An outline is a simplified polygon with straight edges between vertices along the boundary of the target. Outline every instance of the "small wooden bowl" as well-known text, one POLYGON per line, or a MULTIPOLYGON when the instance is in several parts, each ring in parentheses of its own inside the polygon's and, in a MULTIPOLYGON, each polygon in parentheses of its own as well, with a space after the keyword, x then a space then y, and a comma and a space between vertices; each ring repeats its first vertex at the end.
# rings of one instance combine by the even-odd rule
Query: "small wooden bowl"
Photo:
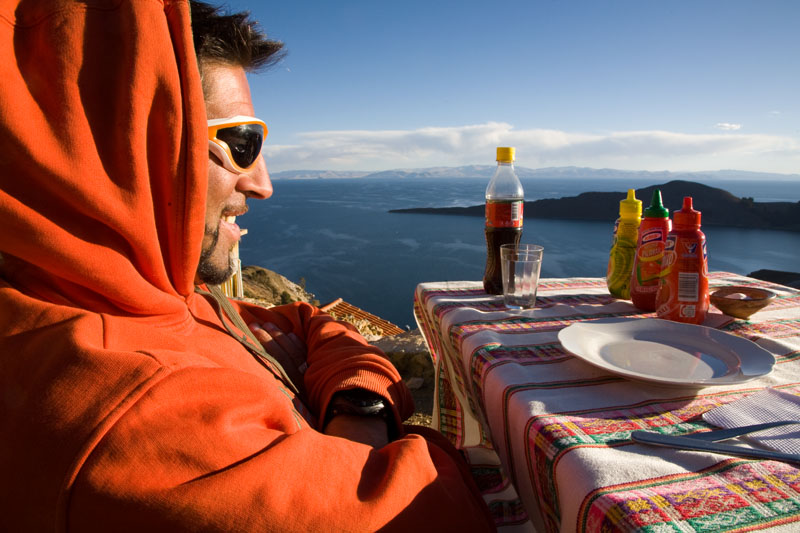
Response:
POLYGON ((737 318, 746 319, 756 312, 762 309, 771 303, 777 295, 769 290, 742 286, 729 286, 718 289, 710 295, 711 303, 724 313, 737 318))

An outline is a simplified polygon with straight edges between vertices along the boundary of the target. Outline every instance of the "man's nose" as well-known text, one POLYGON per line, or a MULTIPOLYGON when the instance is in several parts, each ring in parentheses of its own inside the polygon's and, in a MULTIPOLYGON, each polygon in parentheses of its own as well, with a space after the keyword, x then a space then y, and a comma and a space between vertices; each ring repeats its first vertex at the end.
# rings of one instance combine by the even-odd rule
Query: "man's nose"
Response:
POLYGON ((252 168, 247 172, 239 175, 236 187, 237 191, 244 193, 247 197, 251 197, 257 199, 266 199, 272 196, 273 190, 272 185, 263 156, 259 156, 258 160, 252 168))

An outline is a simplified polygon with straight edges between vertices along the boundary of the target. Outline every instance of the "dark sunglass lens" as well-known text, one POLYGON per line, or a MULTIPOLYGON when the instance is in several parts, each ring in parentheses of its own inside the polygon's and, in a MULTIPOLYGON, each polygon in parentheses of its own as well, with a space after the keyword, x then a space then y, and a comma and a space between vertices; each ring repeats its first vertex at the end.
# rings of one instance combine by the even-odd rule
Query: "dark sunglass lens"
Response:
POLYGON ((234 162, 242 168, 247 168, 252 165, 260 154, 263 138, 263 128, 257 124, 247 124, 228 128, 224 128, 217 131, 216 137, 224 142, 229 146, 234 162))

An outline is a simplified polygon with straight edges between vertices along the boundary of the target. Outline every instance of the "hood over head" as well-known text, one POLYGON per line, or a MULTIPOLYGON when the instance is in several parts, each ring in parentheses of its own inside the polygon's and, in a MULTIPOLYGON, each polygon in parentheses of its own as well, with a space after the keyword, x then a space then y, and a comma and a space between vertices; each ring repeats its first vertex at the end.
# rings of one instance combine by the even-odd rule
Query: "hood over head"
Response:
POLYGON ((192 294, 203 232, 207 171, 205 107, 192 41, 187 0, 56 0, 52 1, 18 0, 3 2, 0 11, 0 211, 0 253, 3 257, 2 276, 20 289, 45 300, 112 314, 186 316, 186 299, 192 294))

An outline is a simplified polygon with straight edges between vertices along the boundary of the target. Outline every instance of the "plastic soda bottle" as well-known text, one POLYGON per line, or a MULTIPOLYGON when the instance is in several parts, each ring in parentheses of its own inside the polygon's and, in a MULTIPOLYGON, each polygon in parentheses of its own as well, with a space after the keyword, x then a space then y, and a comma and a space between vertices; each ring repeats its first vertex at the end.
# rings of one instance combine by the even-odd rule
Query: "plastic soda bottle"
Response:
POLYGON ((665 240, 671 228, 668 209, 662 205, 662 198, 660 190, 656 189, 653 193, 650 206, 643 211, 643 218, 638 231, 638 238, 630 284, 630 294, 632 302, 637 308, 646 311, 656 311, 656 296, 660 279, 661 264, 664 251, 665 240))
POLYGON ((641 201, 635 198, 635 189, 628 189, 626 199, 620 201, 619 216, 615 223, 612 245, 609 256, 606 280, 609 291, 615 298, 630 299, 630 284, 631 274, 638 236, 638 229, 641 221, 642 205, 641 201))
POLYGON ((674 227, 669 233, 666 240, 656 300, 656 312, 658 317, 675 321, 696 324, 702 323, 706 316, 709 304, 708 277, 706 238, 700 229, 701 213, 693 209, 692 197, 684 197, 682 209, 673 212, 674 227))
POLYGON ((487 187, 485 194, 485 234, 487 246, 487 260, 483 282, 485 291, 489 294, 502 294, 502 286, 500 252, 500 246, 504 244, 518 244, 522 233, 523 221, 524 195, 522 185, 514 170, 515 149, 511 147, 496 147, 497 168, 487 187))

